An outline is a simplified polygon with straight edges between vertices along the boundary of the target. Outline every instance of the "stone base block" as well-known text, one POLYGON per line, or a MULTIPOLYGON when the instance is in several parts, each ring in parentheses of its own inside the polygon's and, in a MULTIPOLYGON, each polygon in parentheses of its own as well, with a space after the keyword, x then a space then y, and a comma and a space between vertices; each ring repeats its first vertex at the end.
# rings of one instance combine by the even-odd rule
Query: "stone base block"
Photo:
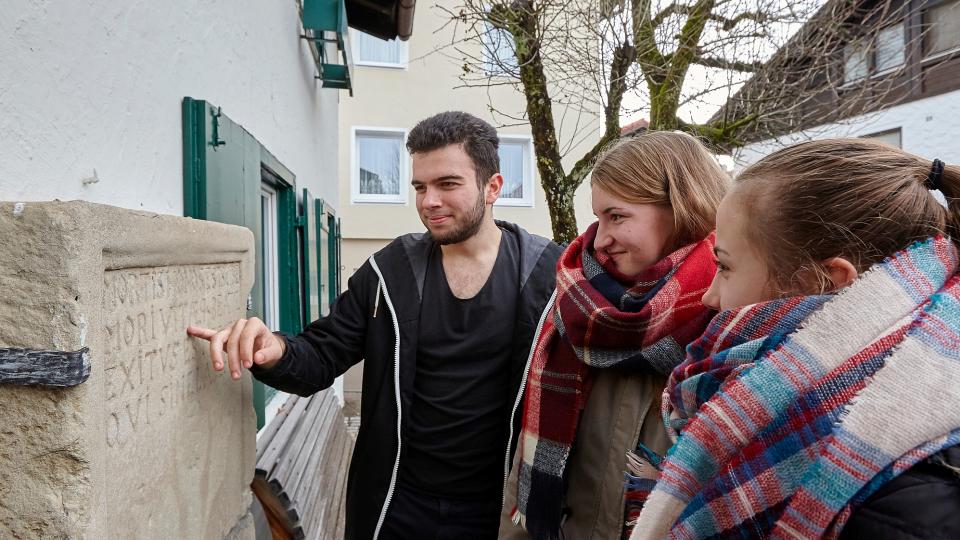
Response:
POLYGON ((254 236, 245 228, 183 218, 150 214, 82 202, 0 203, 0 348, 73 351, 89 348, 90 378, 70 388, 0 384, 0 538, 252 538, 250 485, 254 471, 256 427, 249 376, 239 384, 212 370, 205 344, 185 336, 188 323, 219 327, 243 315, 254 277, 254 236))

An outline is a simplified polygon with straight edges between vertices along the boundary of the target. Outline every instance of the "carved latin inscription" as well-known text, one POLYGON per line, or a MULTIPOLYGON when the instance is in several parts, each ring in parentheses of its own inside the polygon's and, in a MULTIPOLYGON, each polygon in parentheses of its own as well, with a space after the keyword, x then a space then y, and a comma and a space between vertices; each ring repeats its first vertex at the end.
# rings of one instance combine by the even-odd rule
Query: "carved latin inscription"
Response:
POLYGON ((106 442, 113 449, 122 448, 139 431, 173 417, 185 418, 199 414, 197 395, 219 379, 211 368, 204 345, 186 337, 185 329, 188 324, 198 324, 213 328, 221 327, 242 314, 239 263, 226 264, 178 266, 113 270, 104 273, 103 316, 107 341, 105 364, 106 442))

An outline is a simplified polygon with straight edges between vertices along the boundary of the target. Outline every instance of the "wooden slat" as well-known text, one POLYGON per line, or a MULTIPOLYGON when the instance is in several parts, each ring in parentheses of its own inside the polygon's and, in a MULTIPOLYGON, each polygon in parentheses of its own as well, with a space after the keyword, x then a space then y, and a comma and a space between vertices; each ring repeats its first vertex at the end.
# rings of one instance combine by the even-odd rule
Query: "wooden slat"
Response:
POLYGON ((339 540, 344 537, 346 498, 346 484, 353 448, 353 440, 348 436, 343 447, 342 459, 339 465, 340 474, 338 479, 338 483, 333 492, 336 503, 332 514, 333 520, 333 526, 329 528, 336 532, 332 535, 328 535, 327 538, 339 540))
POLYGON ((91 368, 88 347, 74 352, 23 349, 19 348, 0 348, 0 384, 31 385, 55 387, 71 387, 81 384, 89 378, 91 368))
POLYGON ((287 488, 290 481, 294 464, 304 451, 309 452, 309 448, 305 448, 305 443, 311 436, 315 437, 319 427, 316 421, 316 415, 328 398, 326 394, 318 394, 306 399, 310 402, 298 419, 299 427, 287 438, 286 447, 275 468, 269 477, 271 483, 276 482, 286 494, 292 498, 292 494, 287 488))
POLYGON ((306 508, 311 509, 309 515, 305 515, 304 527, 309 537, 316 530, 319 522, 323 520, 323 506, 317 504, 315 493, 319 490, 327 489, 321 471, 323 460, 327 458, 331 449, 330 442, 335 437, 338 420, 342 417, 338 403, 334 400, 327 408, 324 420, 325 428, 320 437, 314 442, 310 457, 302 473, 300 482, 296 487, 296 499, 306 508))
POLYGON ((296 501, 303 501, 303 491, 299 488, 305 484, 304 479, 312 478, 312 474, 320 457, 325 450, 326 444, 330 430, 336 416, 341 416, 334 398, 320 411, 314 422, 318 427, 317 431, 304 443, 308 451, 303 453, 291 472, 291 477, 285 490, 291 494, 291 498, 296 501))
POLYGON ((310 400, 306 399, 298 399, 285 420, 280 426, 276 434, 271 440, 256 465, 256 470, 263 473, 269 479, 274 468, 275 468, 290 437, 297 427, 301 415, 308 405, 310 400))
POLYGON ((328 530, 331 524, 335 523, 340 499, 346 475, 340 468, 346 440, 349 438, 341 421, 342 429, 338 430, 336 437, 332 439, 333 446, 327 454, 323 469, 323 478, 314 495, 317 499, 316 506, 323 506, 323 522, 319 527, 324 530, 328 530))
MULTIPOLYGON (((315 396, 316 401, 319 405, 311 408, 308 414, 304 415, 303 425, 300 430, 302 436, 296 437, 292 444, 296 451, 296 456, 294 460, 284 462, 285 468, 279 468, 274 478, 282 484, 283 491, 288 495, 294 504, 302 505, 302 500, 296 495, 298 486, 303 480, 304 469, 320 438, 325 428, 324 424, 329 422, 328 417, 330 400, 315 396)), ((291 456, 295 452, 291 451, 291 456)))
POLYGON ((292 393, 287 400, 268 425, 265 426, 257 438, 257 462, 260 460, 272 440, 296 403, 301 397, 292 393))
POLYGON ((262 444, 258 444, 256 481, 259 485, 258 497, 271 499, 264 506, 269 507, 272 513, 282 516, 284 526, 290 529, 293 538, 343 538, 344 492, 348 467, 352 452, 353 440, 348 433, 337 398, 332 390, 328 389, 308 398, 289 399, 284 409, 261 436, 262 444))
MULTIPOLYGON (((326 523, 330 521, 329 500, 335 496, 334 487, 336 483, 336 471, 332 471, 330 463, 339 458, 338 452, 339 448, 337 444, 327 444, 323 450, 322 458, 313 473, 307 492, 304 497, 306 505, 314 509, 307 526, 310 531, 326 530, 326 523)), ((327 442, 332 443, 337 437, 338 433, 333 433, 327 442)))
POLYGON ((354 438, 348 437, 345 454, 341 466, 341 470, 344 477, 344 485, 340 492, 340 504, 337 519, 337 540, 344 538, 345 526, 346 496, 346 490, 348 475, 352 461, 354 445, 354 438))

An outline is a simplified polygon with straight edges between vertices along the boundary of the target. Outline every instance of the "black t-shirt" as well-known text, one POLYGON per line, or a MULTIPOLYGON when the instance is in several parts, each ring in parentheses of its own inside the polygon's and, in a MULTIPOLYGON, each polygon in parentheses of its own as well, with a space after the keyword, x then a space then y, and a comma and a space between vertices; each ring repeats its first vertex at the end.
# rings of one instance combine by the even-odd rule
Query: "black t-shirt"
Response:
POLYGON ((420 315, 417 361, 411 410, 405 412, 408 428, 401 459, 399 481, 403 486, 435 496, 457 499, 499 498, 503 482, 504 455, 509 431, 508 422, 511 408, 509 359, 513 334, 519 283, 519 255, 517 241, 509 232, 503 232, 496 261, 487 282, 472 299, 459 299, 452 294, 443 269, 441 248, 435 247, 429 258, 420 315))

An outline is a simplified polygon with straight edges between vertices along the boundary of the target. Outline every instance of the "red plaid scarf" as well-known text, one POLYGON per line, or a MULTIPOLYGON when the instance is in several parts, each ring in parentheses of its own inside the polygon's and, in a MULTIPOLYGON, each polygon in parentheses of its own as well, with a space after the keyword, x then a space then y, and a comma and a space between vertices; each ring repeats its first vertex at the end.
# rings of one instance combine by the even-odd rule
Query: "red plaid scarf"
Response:
POLYGON ((675 251, 639 275, 631 278, 618 274, 607 255, 591 253, 598 224, 594 224, 565 250, 558 264, 556 301, 535 345, 530 370, 519 449, 522 457, 519 474, 518 506, 514 511, 514 521, 522 524, 534 538, 556 538, 559 530, 565 486, 565 468, 574 440, 580 413, 589 395, 592 369, 610 367, 667 374, 684 359, 684 346, 700 335, 713 313, 700 302, 716 271, 713 255, 714 235, 675 251))

